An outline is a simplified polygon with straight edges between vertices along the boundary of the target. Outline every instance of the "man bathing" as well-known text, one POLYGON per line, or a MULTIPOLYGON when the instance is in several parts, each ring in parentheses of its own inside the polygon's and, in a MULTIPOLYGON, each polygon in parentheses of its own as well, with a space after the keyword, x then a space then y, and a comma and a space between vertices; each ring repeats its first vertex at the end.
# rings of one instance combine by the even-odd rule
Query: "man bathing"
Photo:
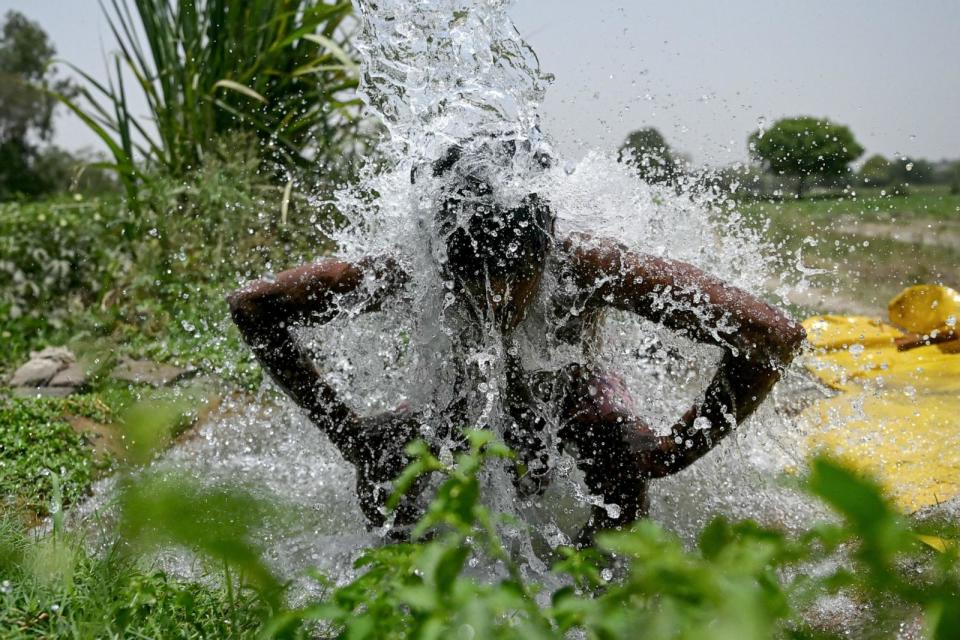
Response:
MULTIPOLYGON (((509 346, 541 291, 546 272, 558 283, 548 304, 556 321, 546 325, 554 341, 577 345, 597 343, 605 309, 619 309, 661 324, 696 341, 721 347, 724 355, 702 399, 681 416, 666 435, 658 435, 638 418, 622 379, 587 359, 554 372, 526 372, 515 349, 506 348, 502 400, 511 424, 504 437, 518 454, 516 485, 521 494, 535 495, 543 491, 551 469, 544 439, 552 420, 561 446, 575 456, 590 491, 620 509, 595 508, 580 541, 588 542, 595 531, 622 526, 647 514, 646 485, 649 480, 675 474, 705 454, 761 404, 806 337, 801 326, 763 301, 683 262, 636 253, 612 241, 584 236, 557 238, 550 206, 534 193, 510 210, 496 203, 489 180, 477 166, 497 166, 528 150, 514 143, 494 141, 484 144, 486 160, 455 145, 430 167, 434 178, 451 184, 436 212, 439 266, 468 322, 494 328, 509 346)), ((409 408, 371 417, 360 416, 338 398, 293 332, 297 325, 325 323, 337 315, 336 299, 375 282, 377 294, 366 302, 365 311, 376 310, 387 296, 399 294, 409 278, 390 257, 372 256, 351 262, 331 258, 298 267, 242 287, 228 298, 233 318, 265 370, 356 467, 359 503, 371 524, 385 523, 386 486, 406 466, 405 444, 419 438, 424 416, 409 408)), ((397 512, 396 523, 410 523, 418 516, 414 500, 406 500, 397 512)), ((448 418, 463 410, 454 402, 448 409, 448 418)), ((536 159, 546 167, 549 158, 536 159)))

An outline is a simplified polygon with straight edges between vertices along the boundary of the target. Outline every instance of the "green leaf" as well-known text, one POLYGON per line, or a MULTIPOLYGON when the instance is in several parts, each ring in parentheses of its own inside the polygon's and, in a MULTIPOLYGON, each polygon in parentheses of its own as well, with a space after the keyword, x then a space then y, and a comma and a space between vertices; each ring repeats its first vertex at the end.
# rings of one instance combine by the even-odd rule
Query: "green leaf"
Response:
POLYGON ((423 612, 428 612, 436 609, 439 605, 436 589, 422 584, 405 586, 397 589, 397 597, 403 602, 414 608, 423 612))
POLYGON ((213 84, 213 88, 224 88, 239 93, 264 104, 268 103, 267 98, 249 87, 229 79, 222 79, 213 84))
POLYGON ((848 470, 842 466, 824 457, 819 457, 813 461, 808 485, 811 491, 853 522, 861 530, 869 530, 894 517, 894 513, 877 484, 848 470))

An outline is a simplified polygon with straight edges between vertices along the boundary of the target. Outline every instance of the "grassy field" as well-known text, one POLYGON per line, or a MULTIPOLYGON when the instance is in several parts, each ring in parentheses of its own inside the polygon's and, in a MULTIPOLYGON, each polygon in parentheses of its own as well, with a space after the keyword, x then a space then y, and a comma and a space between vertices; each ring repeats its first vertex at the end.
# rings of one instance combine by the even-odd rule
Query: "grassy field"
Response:
POLYGON ((912 189, 909 195, 889 195, 878 190, 866 190, 838 198, 743 202, 739 210, 778 247, 787 265, 795 266, 797 253, 801 251, 805 267, 828 271, 810 280, 823 296, 810 296, 805 304, 809 311, 864 312, 871 310, 882 316, 890 298, 907 286, 924 283, 938 283, 960 289, 960 195, 950 194, 945 187, 912 189))
MULTIPOLYGON (((237 281, 237 266, 212 254, 225 251, 208 245, 202 233, 156 236, 113 199, 84 201, 65 200, 0 206, 0 282, 7 282, 0 296, 0 334, 6 347, 0 354, 0 375, 5 375, 25 359, 28 350, 66 343, 103 373, 116 358, 127 355, 196 366, 211 374, 251 388, 259 381, 259 372, 229 319, 223 296, 237 281), (163 252, 173 250, 174 260, 164 259, 163 252)), ((816 295, 796 300, 794 311, 798 317, 821 312, 848 312, 884 315, 887 301, 905 286, 936 281, 960 289, 960 197, 941 189, 914 190, 909 196, 891 196, 875 191, 831 199, 744 202, 740 211, 778 247, 786 265, 793 266, 800 250, 804 265, 828 272, 811 278, 816 295)), ((3 490, 32 514, 45 515, 51 492, 49 465, 69 471, 63 490, 67 502, 82 494, 102 468, 63 417, 87 416, 92 408, 55 401, 33 405, 26 401, 4 406, 0 412, 0 433, 8 443, 32 442, 16 455, 16 447, 6 446, 7 464, 0 471, 3 490)), ((132 393, 95 374, 92 380, 92 399, 106 409, 119 410, 131 400, 132 393)), ((281 250, 290 240, 277 230, 239 243, 255 269, 267 261, 254 253, 256 247, 273 245, 281 250)), ((201 199, 208 209, 216 209, 223 200, 235 200, 235 193, 208 180, 201 199)), ((167 227, 178 223, 166 215, 167 227)), ((248 200, 251 211, 259 204, 248 200)))
MULTIPOLYGON (((291 611, 279 600, 277 583, 257 557, 257 546, 237 548, 253 529, 236 527, 255 511, 241 496, 165 493, 149 483, 141 492, 125 473, 140 463, 97 449, 75 421, 136 425, 125 411, 142 393, 94 374, 91 394, 78 399, 23 400, 0 397, 0 578, 0 633, 5 637, 314 637, 318 618, 348 637, 423 637, 422 628, 457 630, 464 624, 476 625, 478 637, 561 637, 571 628, 587 629, 589 637, 629 637, 639 627, 705 630, 722 618, 737 626, 750 619, 760 629, 807 629, 801 604, 784 605, 797 587, 768 581, 770 567, 785 568, 839 542, 866 548, 896 529, 898 542, 877 566, 859 566, 841 582, 862 601, 898 599, 884 624, 891 628, 910 611, 924 609, 931 624, 960 624, 940 613, 957 600, 951 555, 943 557, 943 572, 917 589, 895 573, 895 558, 933 565, 937 559, 869 487, 824 466, 834 476, 815 493, 839 510, 849 524, 810 544, 747 524, 711 524, 697 550, 690 551, 652 525, 607 543, 604 551, 657 571, 649 575, 638 570, 623 584, 611 588, 599 575, 607 560, 591 553, 567 555, 554 569, 581 586, 555 593, 549 610, 533 607, 530 594, 542 587, 515 582, 479 586, 463 571, 468 554, 500 549, 487 526, 491 517, 476 500, 479 457, 465 458, 423 521, 451 532, 427 542, 372 549, 362 560, 371 570, 313 607, 291 611), (93 480, 117 472, 128 492, 123 513, 147 518, 131 531, 161 531, 162 542, 194 547, 212 564, 204 585, 180 581, 159 572, 129 539, 93 556, 79 539, 56 528, 61 511, 87 494, 93 480), (27 527, 51 515, 53 533, 28 532, 27 527), (741 597, 743 607, 729 608, 730 584, 741 597)), ((99 372, 123 354, 194 366, 242 386, 254 387, 260 375, 230 322, 222 295, 240 279, 317 253, 319 245, 287 228, 265 226, 255 235, 225 236, 226 230, 251 228, 264 208, 260 198, 247 197, 242 212, 248 222, 216 220, 177 217, 161 207, 154 218, 136 219, 116 201, 58 201, 0 206, 0 291, 0 334, 7 348, 0 355, 0 375, 13 369, 31 349, 67 343, 84 358, 100 358, 99 372)), ((744 203, 740 211, 776 245, 789 265, 802 249, 804 265, 829 271, 814 283, 831 296, 817 304, 797 304, 797 313, 870 309, 881 315, 889 297, 906 284, 937 281, 960 288, 960 197, 936 190, 916 191, 896 198, 875 192, 839 199, 744 203)), ((216 211, 238 199, 229 187, 206 181, 197 212, 216 211)), ((140 415, 152 433, 156 410, 149 406, 140 415)))

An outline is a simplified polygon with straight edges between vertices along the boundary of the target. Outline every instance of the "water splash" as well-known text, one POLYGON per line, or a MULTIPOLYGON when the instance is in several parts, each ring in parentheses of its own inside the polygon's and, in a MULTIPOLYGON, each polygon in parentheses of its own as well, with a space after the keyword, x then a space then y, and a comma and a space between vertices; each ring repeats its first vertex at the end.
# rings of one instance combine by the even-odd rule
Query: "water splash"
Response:
MULTIPOLYGON (((536 125, 547 81, 533 52, 519 36, 508 15, 509 3, 454 0, 431 3, 390 0, 358 2, 362 75, 361 92, 370 114, 384 123, 383 154, 387 161, 367 170, 359 188, 340 190, 336 202, 347 224, 327 230, 347 258, 389 254, 412 276, 404 297, 389 301, 378 314, 355 315, 347 302, 339 320, 308 332, 333 383, 346 401, 367 415, 405 405, 424 409, 423 435, 441 432, 432 422, 460 399, 469 407, 458 427, 492 427, 504 435, 511 425, 502 389, 508 355, 518 356, 527 372, 556 372, 573 363, 591 361, 622 375, 636 398, 640 416, 663 433, 703 390, 719 357, 719 349, 695 344, 657 326, 619 313, 607 314, 601 333, 570 342, 554 337, 582 311, 572 297, 561 315, 554 308, 557 299, 564 299, 564 283, 549 269, 530 314, 509 342, 495 331, 470 328, 442 270, 444 234, 436 223, 436 212, 464 175, 478 175, 494 189, 490 197, 503 210, 517 205, 531 192, 546 200, 555 215, 558 238, 580 233, 614 239, 640 252, 683 260, 750 292, 761 293, 775 280, 787 292, 790 279, 803 279, 803 272, 780 273, 774 251, 733 212, 726 196, 696 188, 694 178, 675 186, 645 184, 611 153, 591 152, 575 166, 554 156, 549 140, 536 125), (452 175, 433 176, 430 167, 452 145, 460 146, 465 167, 452 175)), ((756 434, 741 440, 736 438, 677 478, 654 484, 654 515, 690 535, 713 512, 726 511, 800 524, 798 501, 775 487, 774 476, 785 467, 800 465, 796 430, 768 406, 753 421, 756 434), (758 498, 758 486, 768 490, 769 500, 758 498)), ((558 408, 544 402, 539 408, 550 417, 554 487, 542 502, 518 500, 506 475, 491 477, 486 493, 497 510, 521 515, 551 545, 565 540, 586 506, 598 502, 585 491, 574 461, 556 449, 558 408)))
MULTIPOLYGON (((518 359, 529 373, 550 373, 587 360, 621 374, 633 394, 640 417, 662 432, 703 392, 720 352, 623 313, 609 313, 600 331, 570 341, 556 338, 583 313, 557 272, 554 254, 529 315, 509 341, 489 326, 471 324, 442 267, 447 230, 438 226, 436 212, 463 176, 479 174, 494 189, 490 197, 502 210, 515 206, 536 192, 555 213, 558 238, 580 233, 612 239, 641 252, 687 261, 754 294, 797 274, 779 274, 773 251, 733 213, 724 196, 694 188, 693 181, 675 186, 645 184, 611 153, 593 151, 575 166, 557 159, 537 122, 548 79, 508 18, 509 1, 357 0, 362 77, 360 91, 370 116, 384 125, 380 159, 365 168, 359 186, 341 189, 335 199, 343 223, 325 228, 346 260, 375 255, 392 255, 411 277, 402 295, 385 301, 377 313, 359 313, 375 282, 340 300, 341 314, 328 324, 302 331, 329 382, 359 414, 373 415, 407 405, 420 411, 421 433, 448 454, 455 446, 450 427, 490 427, 505 435, 511 427, 503 389, 508 359, 518 359), (453 144, 463 149, 460 171, 436 177, 430 166, 453 144), (451 417, 449 408, 460 403, 464 408, 451 417)), ((200 431, 199 437, 157 463, 214 482, 239 477, 261 483, 266 494, 304 505, 303 532, 271 540, 276 563, 289 575, 318 564, 333 575, 350 575, 349 555, 378 538, 367 533, 353 493, 353 469, 300 414, 286 404, 280 409, 224 411, 200 431)), ((687 471, 652 485, 652 516, 689 537, 714 513, 756 517, 787 526, 804 524, 812 506, 775 484, 775 476, 788 466, 800 464, 797 430, 768 404, 741 431, 687 471)), ((495 511, 519 515, 525 526, 504 532, 531 572, 543 577, 550 548, 569 543, 592 505, 603 505, 603 499, 589 494, 573 458, 557 449, 558 408, 546 399, 538 400, 548 423, 546 438, 553 481, 543 498, 519 500, 506 468, 491 469, 485 479, 487 500, 495 511)), ((617 514, 621 505, 606 504, 608 514, 617 514)))
POLYGON ((427 3, 410 0, 360 0, 354 4, 362 25, 358 41, 362 70, 360 91, 369 115, 381 121, 389 134, 386 152, 401 163, 412 157, 434 157, 447 145, 480 134, 511 134, 522 136, 536 128, 541 103, 548 79, 540 74, 539 63, 532 49, 521 39, 507 13, 510 3, 503 0, 442 0, 427 3))

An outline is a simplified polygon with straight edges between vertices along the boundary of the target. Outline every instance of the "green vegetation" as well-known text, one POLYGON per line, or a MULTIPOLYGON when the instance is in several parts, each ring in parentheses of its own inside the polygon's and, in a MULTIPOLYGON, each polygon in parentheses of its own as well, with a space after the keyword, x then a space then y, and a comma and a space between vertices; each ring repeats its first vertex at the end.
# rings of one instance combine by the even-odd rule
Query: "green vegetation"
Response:
POLYGON ((62 532, 31 540, 7 522, 0 530, 0 578, 5 606, 0 621, 5 637, 27 637, 40 633, 87 637, 113 633, 144 633, 162 637, 235 637, 441 638, 447 637, 560 639, 577 630, 590 639, 634 638, 641 629, 644 638, 840 638, 858 620, 847 619, 842 631, 818 615, 817 603, 823 597, 842 595, 855 603, 862 632, 870 637, 891 637, 905 620, 920 618, 930 638, 953 638, 960 628, 960 575, 957 570, 957 527, 938 523, 914 524, 893 510, 875 485, 824 459, 815 460, 803 486, 835 510, 838 519, 795 537, 748 522, 713 521, 703 532, 696 548, 690 550, 650 521, 637 523, 628 531, 601 535, 596 550, 559 549, 552 570, 565 585, 550 591, 526 578, 498 532, 505 520, 481 503, 479 473, 513 455, 486 432, 469 432, 470 450, 448 465, 434 458, 423 445, 410 446, 415 460, 395 484, 401 490, 422 473, 440 473, 443 479, 433 502, 414 531, 414 542, 367 549, 356 562, 360 576, 337 587, 316 576, 325 585, 323 597, 292 609, 284 602, 282 585, 263 560, 255 532, 261 526, 278 527, 277 511, 240 490, 196 488, 185 480, 138 474, 122 480, 120 529, 125 544, 93 560, 62 532), (220 587, 202 589, 141 568, 119 548, 146 550, 171 544, 188 547, 205 559, 220 587), (480 581, 473 567, 480 566, 499 577, 480 581))
POLYGON ((661 133, 656 128, 648 127, 630 133, 618 151, 618 157, 621 162, 629 162, 643 180, 651 183, 672 182, 682 173, 681 159, 677 158, 661 133))
POLYGON ((951 167, 946 167, 941 172, 930 162, 926 160, 901 157, 891 161, 878 154, 870 157, 863 165, 858 173, 858 177, 865 186, 888 187, 890 191, 906 193, 910 185, 948 184, 952 182, 951 167))
POLYGON ((253 145, 241 138, 217 147, 190 180, 158 179, 140 191, 141 212, 135 213, 117 198, 61 199, 25 204, 0 204, 0 336, 7 347, 0 356, 0 372, 21 363, 29 350, 67 342, 79 350, 109 351, 112 358, 131 355, 198 366, 235 380, 253 382, 258 374, 229 319, 224 297, 240 280, 295 261, 312 259, 330 246, 308 216, 301 212, 299 197, 284 204, 284 189, 262 179, 253 145))
POLYGON ((86 417, 101 422, 110 421, 109 408, 96 398, 87 396, 67 399, 0 399, 0 492, 4 497, 3 509, 47 516, 55 492, 59 491, 62 505, 70 505, 88 492, 90 484, 110 467, 110 457, 96 455, 84 436, 74 430, 67 420, 68 416, 86 417))
POLYGON ((4 638, 12 640, 39 638, 144 638, 189 639, 254 637, 262 617, 259 601, 249 592, 237 593, 227 587, 213 588, 172 579, 160 571, 142 567, 119 543, 92 556, 84 547, 83 540, 60 531, 41 537, 26 532, 21 524, 11 519, 0 519, 0 631, 4 638))
MULTIPOLYGON (((56 101, 49 92, 71 95, 74 89, 68 81, 57 76, 50 66, 55 54, 55 48, 41 27, 17 11, 7 11, 0 29, 0 201, 18 198, 34 197, 66 189, 76 177, 80 162, 70 154, 50 144, 53 131, 53 118, 56 101)), ((93 186, 88 178, 77 185, 86 188, 93 186)), ((102 188, 109 188, 110 184, 101 180, 93 180, 102 188)), ((89 175, 100 177, 94 169, 89 175)))
POLYGON ((934 282, 960 289, 960 274, 955 266, 960 263, 960 196, 941 186, 912 187, 910 195, 897 195, 878 189, 857 189, 840 198, 811 198, 800 200, 745 200, 736 208, 773 243, 786 271, 795 268, 799 255, 805 267, 826 271, 812 280, 816 286, 828 287, 828 306, 803 311, 834 312, 841 310, 882 315, 889 300, 905 286, 934 282))
POLYGON ((843 218, 856 217, 858 221, 867 222, 897 223, 928 219, 932 221, 949 222, 960 222, 960 198, 942 186, 915 187, 908 196, 901 196, 880 188, 849 189, 840 195, 798 200, 792 198, 780 200, 772 199, 744 200, 740 204, 740 209, 754 218, 771 217, 775 223, 777 217, 805 219, 820 224, 843 218))
POLYGON ((7 347, 0 356, 0 370, 11 370, 25 359, 28 351, 52 344, 69 344, 78 350, 110 351, 110 359, 128 355, 151 357, 166 361, 193 362, 210 369, 227 364, 221 352, 232 349, 235 356, 241 353, 237 336, 228 332, 227 311, 222 300, 228 277, 212 263, 206 272, 188 262, 201 259, 203 247, 183 245, 170 261, 159 259, 161 235, 169 225, 152 227, 140 239, 140 224, 115 199, 73 202, 65 200, 24 205, 0 205, 0 334, 7 347), (223 349, 213 349, 213 330, 228 333, 223 349))
POLYGON ((807 180, 813 177, 841 176, 848 172, 850 163, 862 155, 864 150, 855 139, 849 128, 831 122, 825 118, 803 117, 778 119, 769 129, 753 133, 749 139, 750 152, 776 174, 791 176, 796 179, 796 196, 802 198, 807 180))
POLYGON ((289 171, 308 166, 328 178, 343 175, 357 149, 357 100, 352 92, 357 83, 356 66, 352 60, 344 21, 352 11, 350 2, 341 0, 330 3, 301 0, 258 0, 241 4, 218 0, 172 3, 162 0, 111 0, 108 18, 121 52, 115 61, 116 70, 111 83, 105 86, 81 71, 89 85, 81 89, 82 103, 63 96, 64 101, 99 136, 114 157, 113 168, 118 172, 126 188, 128 204, 138 203, 138 186, 154 177, 146 168, 160 166, 164 174, 180 180, 191 175, 224 138, 237 133, 254 133, 260 141, 257 150, 267 173, 289 182, 289 171), (141 124, 129 108, 127 97, 131 89, 123 84, 123 68, 132 71, 151 111, 149 127, 141 124))
POLYGON ((487 461, 511 455, 486 432, 472 432, 470 453, 460 455, 453 466, 445 467, 421 446, 410 449, 418 458, 397 484, 403 488, 419 473, 438 471, 446 476, 433 503, 414 531, 414 537, 435 531, 429 541, 369 550, 356 564, 368 570, 354 582, 334 590, 327 600, 293 615, 333 622, 341 637, 444 638, 467 629, 481 638, 562 638, 577 629, 590 638, 634 638, 641 629, 645 638, 690 638, 713 637, 768 638, 783 633, 793 637, 831 637, 804 620, 803 612, 820 596, 845 590, 866 603, 884 603, 885 608, 871 607, 871 623, 876 631, 897 629, 898 621, 917 605, 925 611, 933 637, 947 637, 960 628, 960 597, 955 550, 940 556, 922 549, 916 534, 885 502, 876 486, 825 460, 816 460, 806 487, 840 513, 842 524, 821 526, 797 538, 747 522, 734 524, 719 518, 704 530, 696 551, 685 550, 679 541, 648 520, 635 524, 629 532, 603 534, 595 551, 562 550, 553 570, 570 582, 550 594, 547 607, 536 606, 535 597, 544 587, 528 582, 506 551, 494 525, 498 518, 480 503, 478 472, 487 461), (501 580, 483 585, 466 575, 470 557, 501 567, 501 580), (851 545, 849 559, 818 577, 805 573, 801 567, 830 557, 846 545, 851 545), (924 571, 905 571, 897 565, 908 557, 924 566, 924 571))

